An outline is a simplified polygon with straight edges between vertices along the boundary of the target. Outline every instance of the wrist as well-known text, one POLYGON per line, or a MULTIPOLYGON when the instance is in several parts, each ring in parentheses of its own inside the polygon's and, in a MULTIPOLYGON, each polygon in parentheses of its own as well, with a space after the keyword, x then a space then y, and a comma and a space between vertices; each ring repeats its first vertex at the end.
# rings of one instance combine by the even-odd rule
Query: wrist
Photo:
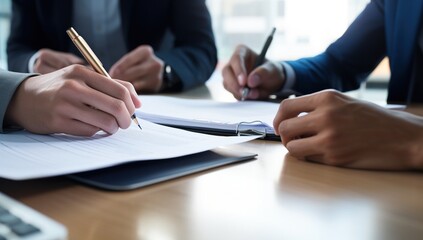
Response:
POLYGON ((22 93, 22 92, 28 79, 32 78, 30 77, 22 81, 18 87, 16 89, 8 105, 7 109, 5 113, 4 124, 3 124, 5 128, 10 129, 14 129, 19 128, 23 125, 20 122, 20 115, 22 115, 21 98, 26 94, 22 93))
POLYGON ((160 89, 160 92, 174 92, 181 91, 182 89, 182 82, 173 70, 171 66, 165 63, 164 65, 162 77, 162 85, 160 89))

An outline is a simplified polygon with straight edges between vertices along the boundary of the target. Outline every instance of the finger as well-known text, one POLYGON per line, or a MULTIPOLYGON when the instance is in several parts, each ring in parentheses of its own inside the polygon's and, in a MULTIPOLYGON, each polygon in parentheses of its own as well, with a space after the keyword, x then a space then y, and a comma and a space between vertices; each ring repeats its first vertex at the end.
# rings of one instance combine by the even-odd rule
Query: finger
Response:
POLYGON ((142 107, 141 106, 142 104, 134 87, 133 84, 125 81, 119 80, 116 79, 117 83, 118 82, 127 88, 130 92, 131 98, 136 108, 142 107))
POLYGON ((114 64, 110 70, 110 74, 113 75, 118 75, 126 71, 133 66, 140 62, 144 61, 152 56, 153 56, 154 52, 152 48, 149 46, 141 46, 127 54, 122 57, 119 61, 114 64))
POLYGON ((290 118, 297 117, 300 113, 305 112, 310 112, 314 110, 317 106, 317 101, 315 101, 315 94, 310 94, 312 95, 307 95, 291 99, 286 99, 282 101, 273 122, 275 129, 279 126, 280 122, 290 118))
POLYGON ((70 53, 65 53, 67 54, 63 54, 65 55, 64 60, 66 61, 67 65, 78 64, 79 64, 83 65, 87 63, 81 58, 75 55, 70 53))
MULTIPOLYGON (((107 108, 109 113, 116 116, 117 112, 124 111, 119 107, 121 100, 125 105, 128 113, 135 112, 135 107, 131 95, 129 91, 125 86, 114 80, 103 76, 97 73, 91 71, 83 67, 75 65, 74 69, 77 69, 74 74, 80 79, 83 79, 85 83, 93 89, 115 99, 111 99, 107 98, 111 105, 107 108)), ((120 125, 123 121, 118 121, 120 125)), ((99 104, 104 105, 104 103, 96 103, 99 104)), ((96 96, 101 97, 98 93, 96 96)))
POLYGON ((42 51, 44 52, 40 52, 40 55, 37 61, 41 61, 41 63, 47 64, 52 67, 58 69, 66 67, 70 65, 67 60, 66 55, 55 51, 42 51))
POLYGON ((80 104, 73 107, 75 108, 71 111, 72 113, 73 119, 77 120, 81 122, 102 130, 110 134, 117 132, 119 128, 119 126, 114 116, 107 113, 96 108, 90 107, 84 104, 80 104))
POLYGON ((247 47, 243 46, 238 46, 237 49, 231 58, 229 64, 231 67, 234 74, 235 75, 239 85, 243 87, 246 86, 248 73, 246 63, 248 56, 249 58, 250 51, 247 47))
POLYGON ((77 136, 84 136, 88 137, 92 136, 101 130, 100 128, 91 125, 74 119, 69 119, 65 121, 61 125, 60 129, 53 131, 77 136))
POLYGON ((224 87, 227 91, 231 92, 236 99, 240 100, 242 96, 241 91, 242 91, 242 87, 240 86, 238 81, 232 69, 229 65, 226 65, 222 71, 222 75, 224 79, 223 82, 224 87))
POLYGON ((293 156, 300 159, 306 159, 310 156, 315 156, 322 155, 322 153, 320 149, 319 150, 319 145, 318 136, 312 136, 314 137, 310 137, 298 139, 291 141, 286 145, 286 147, 292 156, 293 156))
POLYGON ((122 79, 130 82, 134 82, 141 78, 145 78, 145 77, 149 76, 152 78, 159 79, 161 78, 162 70, 162 65, 152 59, 150 60, 152 61, 144 61, 137 64, 129 68, 124 72, 120 75, 122 79))
POLYGON ((56 68, 47 64, 47 63, 44 64, 40 62, 41 63, 36 63, 36 65, 34 67, 34 71, 41 74, 45 74, 53 72, 59 69, 57 68, 56 68))
POLYGON ((156 82, 154 79, 147 77, 145 77, 141 79, 136 80, 138 81, 132 82, 132 83, 135 89, 140 92, 151 93, 158 92, 160 87, 160 86, 157 79, 156 82))
POLYGON ((116 81, 105 77, 89 70, 81 66, 74 65, 69 68, 66 68, 65 71, 71 69, 71 73, 69 77, 72 77, 83 80, 86 84, 77 83, 77 84, 70 82, 67 86, 66 91, 61 91, 65 93, 68 99, 75 99, 93 107, 113 115, 121 128, 127 128, 130 124, 130 113, 135 112, 135 107, 132 101, 129 90, 121 84, 116 81))
POLYGON ((316 118, 313 114, 309 114, 304 116, 288 119, 281 122, 277 130, 281 136, 282 142, 285 146, 287 144, 291 141, 300 138, 308 137, 313 136, 317 134, 319 130, 318 126, 316 124, 316 118))

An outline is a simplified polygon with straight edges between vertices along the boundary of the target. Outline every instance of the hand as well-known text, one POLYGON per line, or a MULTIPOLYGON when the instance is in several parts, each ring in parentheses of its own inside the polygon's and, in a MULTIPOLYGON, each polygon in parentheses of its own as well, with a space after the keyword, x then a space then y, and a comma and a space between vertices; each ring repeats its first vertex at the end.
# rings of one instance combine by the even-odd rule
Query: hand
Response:
POLYGON ((120 128, 128 128, 132 122, 130 117, 141 104, 133 87, 130 83, 118 80, 112 80, 96 73, 80 65, 74 65, 49 74, 29 78, 20 85, 11 101, 6 114, 6 118, 9 124, 18 125, 32 132, 41 134, 60 133, 65 133, 74 135, 91 136, 101 130, 111 134, 115 133, 120 128))
POLYGON ((423 140, 423 118, 404 112, 386 109, 370 103, 353 99, 335 91, 330 90, 283 101, 274 120, 274 128, 281 136, 282 142, 293 156, 302 159, 337 166, 366 169, 402 170, 407 169, 423 169, 423 155, 419 149, 423 140), (298 116, 301 112, 305 112, 309 114, 298 116))
POLYGON ((48 49, 39 49, 39 55, 37 59, 34 64, 34 72, 44 74, 49 73, 74 64, 84 64, 85 62, 84 60, 70 53, 60 52, 48 49))
POLYGON ((132 83, 138 92, 152 93, 156 93, 161 89, 163 81, 163 76, 164 62, 155 56, 153 49, 149 46, 140 46, 131 52, 122 57, 120 60, 111 67, 110 72, 111 77, 125 80, 132 83))
POLYGON ((246 99, 263 99, 267 98, 272 94, 281 89, 285 81, 282 65, 277 63, 266 60, 264 64, 254 69, 254 65, 258 54, 254 52, 246 46, 240 45, 236 49, 229 62, 223 69, 222 73, 224 80, 223 82, 225 89, 232 93, 236 99, 240 100, 242 96, 242 90, 246 85, 251 89, 246 99))

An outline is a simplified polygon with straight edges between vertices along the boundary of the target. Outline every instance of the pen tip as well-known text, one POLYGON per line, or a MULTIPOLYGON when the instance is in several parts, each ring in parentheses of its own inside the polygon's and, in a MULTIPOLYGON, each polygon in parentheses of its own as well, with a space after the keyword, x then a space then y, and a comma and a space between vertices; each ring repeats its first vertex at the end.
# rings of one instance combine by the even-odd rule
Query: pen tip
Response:
POLYGON ((142 128, 138 123, 138 127, 140 128, 141 131, 142 129, 142 128))
POLYGON ((276 28, 274 26, 271 33, 272 37, 275 33, 276 31, 276 28))

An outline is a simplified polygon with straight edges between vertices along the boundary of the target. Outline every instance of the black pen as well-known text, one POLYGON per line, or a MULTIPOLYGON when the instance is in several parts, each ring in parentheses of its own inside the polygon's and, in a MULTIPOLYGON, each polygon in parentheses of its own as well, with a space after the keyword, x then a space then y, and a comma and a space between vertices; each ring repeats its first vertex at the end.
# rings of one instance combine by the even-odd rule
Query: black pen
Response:
MULTIPOLYGON (((270 46, 273 39, 273 37, 276 31, 276 28, 273 28, 271 33, 268 37, 260 54, 257 58, 254 65, 253 69, 257 68, 258 67, 264 63, 265 57, 266 54, 270 46)), ((248 95, 250 88, 247 86, 245 86, 242 91, 242 96, 241 100, 244 101, 248 95)))

